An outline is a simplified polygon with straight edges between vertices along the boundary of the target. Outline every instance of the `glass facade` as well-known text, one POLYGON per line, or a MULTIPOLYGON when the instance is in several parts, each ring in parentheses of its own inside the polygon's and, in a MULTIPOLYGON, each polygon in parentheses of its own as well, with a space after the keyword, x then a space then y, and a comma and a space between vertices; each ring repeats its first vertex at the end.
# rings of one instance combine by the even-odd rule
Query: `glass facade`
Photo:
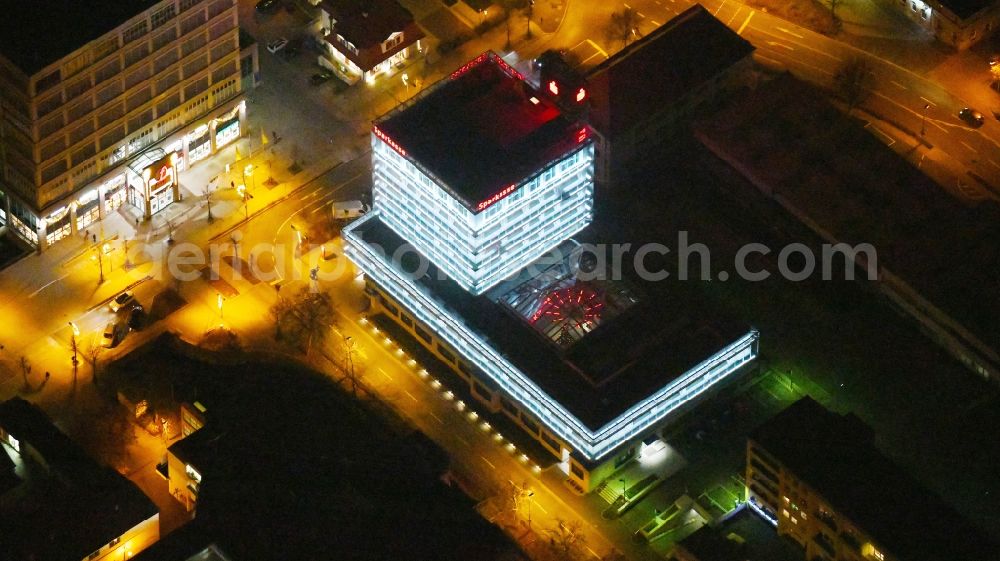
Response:
POLYGON ((461 286, 473 294, 481 294, 505 278, 521 269, 588 225, 593 217, 593 144, 587 140, 576 150, 548 166, 514 188, 509 194, 477 213, 473 213, 416 166, 378 136, 373 135, 373 189, 374 209, 380 211, 384 222, 461 286))

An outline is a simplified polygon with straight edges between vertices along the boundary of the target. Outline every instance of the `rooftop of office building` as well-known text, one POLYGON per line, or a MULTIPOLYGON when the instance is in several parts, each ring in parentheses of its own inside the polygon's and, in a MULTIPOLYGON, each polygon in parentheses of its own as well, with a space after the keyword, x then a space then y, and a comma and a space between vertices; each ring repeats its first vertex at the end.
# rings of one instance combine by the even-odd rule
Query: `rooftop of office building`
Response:
MULTIPOLYGON (((627 264, 621 278, 592 279, 598 269, 586 268, 587 275, 572 275, 578 261, 574 256, 575 242, 567 242, 481 296, 474 296, 443 275, 432 265, 417 282, 547 393, 592 430, 596 430, 749 332, 749 325, 728 319, 728 313, 716 302, 704 297, 698 282, 659 283, 642 280, 633 267, 627 264)), ((357 227, 356 232, 365 242, 381 247, 389 256, 408 243, 375 217, 357 227)), ((587 228, 575 239, 581 243, 610 243, 623 233, 615 229, 602 231, 598 214, 596 227, 587 228)), ((410 271, 418 258, 416 251, 406 251, 402 267, 410 271)), ((634 239, 643 239, 641 234, 633 231, 634 239)))
POLYGON ((162 0, 135 0, 123 1, 101 0, 33 0, 29 2, 16 2, 12 0, 0 0, 0 53, 26 74, 30 76, 114 29, 162 0))
POLYGON ((389 143, 439 182, 455 198, 472 212, 483 210, 490 198, 513 185, 518 185, 540 172, 550 163, 573 151, 588 135, 584 125, 565 116, 556 105, 535 91, 520 74, 492 51, 488 50, 421 94, 375 122, 375 134, 390 139, 389 143))

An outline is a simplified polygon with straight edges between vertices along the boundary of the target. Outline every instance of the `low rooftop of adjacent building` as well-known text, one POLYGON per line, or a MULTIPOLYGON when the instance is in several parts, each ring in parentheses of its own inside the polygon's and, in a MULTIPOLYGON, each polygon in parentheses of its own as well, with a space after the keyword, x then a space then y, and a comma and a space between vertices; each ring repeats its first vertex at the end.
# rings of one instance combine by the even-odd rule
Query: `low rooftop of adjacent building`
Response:
MULTIPOLYGON (((643 281, 628 263, 620 280, 585 280, 570 273, 575 242, 568 242, 480 297, 472 295, 437 271, 433 264, 418 282, 514 365, 593 431, 599 428, 750 331, 748 325, 728 319, 724 309, 703 297, 698 282, 659 283, 643 281), (554 254, 561 258, 557 263, 543 268, 537 263, 552 263, 554 254)), ((409 245, 376 216, 354 230, 368 243, 378 245, 389 255, 406 255, 401 265, 409 271, 419 258, 415 250, 396 253, 396 249, 409 245)), ((587 228, 575 238, 582 243, 616 243, 618 234, 600 235, 601 214, 597 215, 598 228, 587 228)))
POLYGON ((941 4, 962 19, 967 19, 995 3, 994 0, 938 0, 941 4))
POLYGON ((33 0, 29 2, 16 2, 12 0, 1 0, 0 5, 0 53, 29 76, 107 33, 162 0, 101 1, 97 0, 33 0))
POLYGON ((15 558, 42 561, 62 561, 68 559, 82 559, 140 523, 156 515, 159 510, 133 483, 110 468, 98 464, 87 456, 73 441, 53 425, 49 417, 36 406, 19 397, 0 403, 0 426, 19 441, 21 450, 33 449, 48 466, 44 468, 31 461, 21 460, 18 454, 5 445, 0 445, 0 455, 17 456, 22 466, 19 470, 22 480, 21 484, 0 497, 0 551, 15 552, 15 558))
POLYGON ((450 194, 473 212, 478 212, 478 204, 508 186, 519 184, 545 168, 547 164, 574 150, 587 137, 583 124, 568 119, 554 104, 535 92, 519 73, 490 50, 482 54, 407 103, 377 120, 375 134, 388 136, 408 158, 441 183, 450 194))
POLYGON ((753 432, 751 438, 799 479, 819 493, 838 513, 851 521, 900 561, 939 561, 943 559, 995 559, 997 546, 940 498, 925 489, 874 447, 872 431, 852 415, 841 415, 830 411, 807 396, 793 404, 753 432))
POLYGON ((764 191, 780 192, 785 201, 830 236, 855 247, 868 243, 877 250, 878 266, 892 273, 925 299, 961 325, 947 327, 963 338, 975 337, 985 345, 994 358, 1000 347, 1000 300, 1000 278, 995 273, 997 266, 996 240, 1000 238, 1000 208, 995 201, 966 199, 949 186, 940 186, 858 121, 845 117, 820 90, 788 74, 757 85, 756 89, 695 126, 696 136, 712 151, 734 165, 764 191))
POLYGON ((335 20, 335 31, 361 50, 379 45, 395 32, 399 32, 414 22, 412 14, 396 0, 323 0, 322 5, 335 20))
POLYGON ((755 47, 725 25, 698 3, 644 37, 629 45, 590 71, 586 77, 590 87, 591 104, 590 121, 594 128, 611 138, 631 129, 654 114, 679 101, 703 84, 752 53, 755 47))

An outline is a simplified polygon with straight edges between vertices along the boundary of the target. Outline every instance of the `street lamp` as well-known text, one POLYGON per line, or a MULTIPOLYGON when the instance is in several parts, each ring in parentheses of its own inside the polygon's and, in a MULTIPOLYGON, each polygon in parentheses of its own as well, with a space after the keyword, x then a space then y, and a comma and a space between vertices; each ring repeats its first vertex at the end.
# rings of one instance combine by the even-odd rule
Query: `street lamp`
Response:
POLYGON ((252 164, 248 164, 243 168, 243 173, 244 183, 246 183, 247 176, 249 176, 253 182, 254 189, 255 191, 255 181, 253 177, 255 169, 252 164))
POLYGON ((534 0, 529 0, 527 8, 527 29, 526 38, 531 40, 532 36, 531 27, 531 22, 533 14, 534 0))
POLYGON ((622 493, 622 498, 626 500, 627 502, 626 491, 626 479, 621 477, 619 481, 622 483, 623 492, 622 493))
POLYGON ((529 529, 531 528, 531 499, 534 495, 534 491, 528 491, 527 495, 528 499, 528 510, 527 521, 529 529))
POLYGON ((926 133, 926 121, 927 111, 931 108, 930 104, 925 104, 923 108, 922 117, 921 130, 920 134, 922 139, 926 133))
POLYGON ((249 202, 253 197, 247 189, 245 184, 242 184, 237 187, 237 192, 242 201, 244 205, 245 211, 245 222, 247 222, 249 218, 249 202))
POLYGON ((352 384, 352 395, 356 398, 357 382, 353 360, 354 347, 355 343, 352 337, 348 335, 343 337, 344 344, 347 350, 345 370, 352 384))
POLYGON ((93 255, 91 255, 91 260, 97 262, 99 267, 99 284, 103 283, 105 279, 103 271, 103 257, 101 252, 99 248, 95 246, 95 251, 93 255))
MULTIPOLYGON (((106 255, 110 253, 110 248, 111 250, 109 243, 105 242, 102 246, 101 248, 101 252, 106 255)), ((113 263, 110 259, 109 262, 109 271, 110 273, 113 269, 113 263)))
POLYGON ((217 293, 217 306, 219 311, 220 319, 220 320, 223 319, 223 304, 225 299, 221 293, 217 293))
POLYGON ((81 335, 78 326, 74 322, 70 321, 69 324, 72 330, 71 339, 71 347, 73 352, 72 363, 75 367, 78 363, 78 349, 77 338, 81 335))
POLYGON ((408 74, 404 72, 401 76, 402 81, 406 87, 407 96, 408 94, 409 86, 410 86, 409 82, 409 78, 408 74))

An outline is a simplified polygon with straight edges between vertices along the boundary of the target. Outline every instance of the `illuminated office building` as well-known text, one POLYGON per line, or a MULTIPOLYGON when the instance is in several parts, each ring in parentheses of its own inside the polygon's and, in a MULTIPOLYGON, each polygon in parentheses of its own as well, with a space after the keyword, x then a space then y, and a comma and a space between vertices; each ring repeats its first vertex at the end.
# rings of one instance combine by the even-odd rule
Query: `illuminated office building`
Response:
POLYGON ((178 173, 240 138, 247 118, 242 96, 246 76, 255 81, 256 44, 241 48, 235 0, 137 0, 101 4, 100 9, 87 2, 40 0, 6 10, 0 29, 0 222, 28 243, 41 249, 91 225, 127 204, 135 208, 133 214, 147 219, 179 197, 178 173))
POLYGON ((698 314, 682 313, 684 298, 649 298, 647 288, 633 280, 583 279, 576 274, 582 248, 576 239, 596 217, 593 205, 593 143, 586 123, 570 118, 495 54, 488 51, 376 122, 373 129, 373 211, 344 230, 348 254, 365 274, 374 314, 385 314, 455 371, 469 387, 469 392, 492 412, 505 415, 549 451, 574 487, 584 492, 641 451, 643 441, 655 437, 662 426, 712 393, 757 355, 757 332, 740 324, 707 322, 698 314), (665 314, 677 314, 664 326, 665 314))

